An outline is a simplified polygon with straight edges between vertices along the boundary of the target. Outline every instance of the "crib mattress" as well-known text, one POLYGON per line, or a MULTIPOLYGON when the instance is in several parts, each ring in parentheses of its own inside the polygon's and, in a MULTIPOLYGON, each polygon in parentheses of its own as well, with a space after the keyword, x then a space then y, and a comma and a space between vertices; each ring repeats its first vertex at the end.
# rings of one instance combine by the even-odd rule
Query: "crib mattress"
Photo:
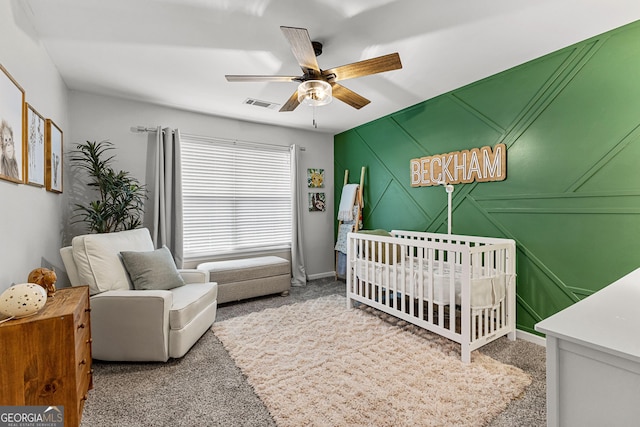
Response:
MULTIPOLYGON (((361 259, 357 259, 355 265, 355 273, 360 280, 400 292, 419 297, 419 286, 422 282, 423 300, 429 300, 429 290, 431 286, 433 298, 432 302, 439 305, 451 305, 451 270, 450 263, 434 263, 433 271, 429 270, 428 263, 423 261, 422 265, 415 259, 390 265, 361 259)), ((494 307, 505 299, 507 282, 505 273, 493 271, 488 274, 480 274, 472 277, 470 283, 470 305, 472 309, 481 309, 494 307)), ((454 297, 456 305, 461 305, 462 271, 462 265, 456 264, 453 269, 454 297)))

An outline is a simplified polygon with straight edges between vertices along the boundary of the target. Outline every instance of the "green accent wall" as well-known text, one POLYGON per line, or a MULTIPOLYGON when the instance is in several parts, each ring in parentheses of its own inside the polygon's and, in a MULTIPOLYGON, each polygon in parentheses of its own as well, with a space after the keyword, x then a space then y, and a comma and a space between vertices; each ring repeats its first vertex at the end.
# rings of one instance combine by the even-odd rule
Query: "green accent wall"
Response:
POLYGON ((456 185, 453 195, 452 233, 513 238, 517 245, 517 327, 532 333, 537 322, 590 295, 640 266, 640 25, 638 21, 342 133, 335 135, 334 142, 336 208, 339 203, 345 168, 349 170, 352 182, 358 182, 362 165, 366 167, 363 216, 365 228, 403 229, 447 233, 447 197, 443 187, 410 187, 409 159, 500 143, 507 145, 507 177, 505 181, 456 185))

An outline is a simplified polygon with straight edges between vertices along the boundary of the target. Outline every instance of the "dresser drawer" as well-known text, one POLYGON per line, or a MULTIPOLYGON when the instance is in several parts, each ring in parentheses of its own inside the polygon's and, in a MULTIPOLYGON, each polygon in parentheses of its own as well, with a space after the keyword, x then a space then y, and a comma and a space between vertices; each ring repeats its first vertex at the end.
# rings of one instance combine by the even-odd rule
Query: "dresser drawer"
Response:
POLYGON ((90 309, 89 300, 88 298, 84 301, 78 305, 74 311, 74 322, 78 329, 86 328, 89 327, 90 321, 90 309))
POLYGON ((77 329, 76 333, 75 342, 75 353, 76 359, 79 363, 85 357, 91 358, 91 337, 90 328, 85 328, 77 329))
POLYGON ((90 366, 85 367, 77 377, 77 388, 76 390, 79 402, 80 400, 84 401, 88 396, 88 391, 92 388, 93 380, 92 375, 93 371, 90 366))

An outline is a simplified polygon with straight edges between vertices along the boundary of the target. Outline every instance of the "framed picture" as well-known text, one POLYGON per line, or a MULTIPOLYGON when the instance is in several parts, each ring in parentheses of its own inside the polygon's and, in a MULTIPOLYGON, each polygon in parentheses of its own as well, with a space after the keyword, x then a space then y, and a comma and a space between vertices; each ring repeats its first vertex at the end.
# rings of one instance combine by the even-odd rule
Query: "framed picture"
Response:
POLYGON ((25 183, 24 176, 25 152, 24 148, 25 142, 24 134, 25 118, 25 92, 2 65, 0 65, 0 178, 2 179, 18 183, 25 183))
POLYGON ((312 168, 307 169, 307 174, 308 188, 324 188, 324 169, 312 168))
POLYGON ((50 119, 46 119, 45 124, 45 160, 46 164, 45 177, 46 190, 62 194, 63 188, 62 178, 63 160, 62 156, 63 138, 63 134, 60 128, 50 119))
POLYGON ((27 104, 27 133, 26 137, 27 143, 27 177, 26 182, 31 185, 42 187, 45 185, 45 119, 29 104, 27 104))
POLYGON ((324 192, 320 193, 308 193, 309 199, 309 212, 325 212, 326 197, 324 192))

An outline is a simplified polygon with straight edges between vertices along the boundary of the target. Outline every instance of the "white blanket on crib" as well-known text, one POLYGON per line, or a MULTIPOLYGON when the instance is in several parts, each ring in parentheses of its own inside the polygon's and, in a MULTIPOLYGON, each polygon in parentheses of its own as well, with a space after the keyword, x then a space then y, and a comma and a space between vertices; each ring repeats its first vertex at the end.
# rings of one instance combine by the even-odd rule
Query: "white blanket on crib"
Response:
MULTIPOLYGON (((432 302, 441 305, 449 305, 451 301, 451 294, 450 290, 451 278, 449 263, 445 263, 441 266, 438 262, 434 263, 433 272, 429 272, 428 263, 423 262, 421 270, 417 260, 405 262, 404 269, 400 263, 390 265, 358 259, 356 265, 356 274, 359 279, 405 294, 410 294, 414 297, 419 297, 419 284, 422 280, 422 298, 429 301, 429 288, 432 288, 432 302)), ((470 286, 470 305, 472 309, 479 309, 490 308, 500 303, 506 295, 506 273, 493 272, 489 275, 481 275, 472 276, 470 286)), ((462 265, 456 264, 454 268, 454 297, 456 305, 461 305, 462 271, 462 265)))

